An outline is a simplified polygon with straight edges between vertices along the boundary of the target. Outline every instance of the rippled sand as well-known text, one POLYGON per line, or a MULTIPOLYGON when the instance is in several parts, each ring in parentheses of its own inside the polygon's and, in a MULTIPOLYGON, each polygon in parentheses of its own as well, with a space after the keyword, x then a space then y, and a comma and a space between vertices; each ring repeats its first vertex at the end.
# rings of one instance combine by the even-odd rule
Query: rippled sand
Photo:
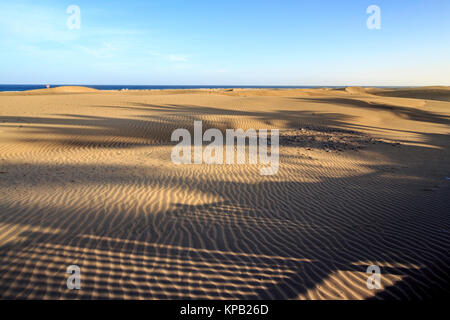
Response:
POLYGON ((0 93, 0 298, 90 298, 177 299, 181 298, 306 299, 426 298, 449 294, 450 204, 450 90, 446 86, 410 89, 373 89, 231 90, 99 91, 80 88, 61 88, 20 93, 0 93), (205 128, 280 129, 280 168, 275 176, 260 176, 260 165, 174 165, 171 161, 171 133, 178 128, 192 129, 194 120, 202 120, 205 128), (81 269, 81 290, 68 290, 66 267, 77 264, 81 269), (366 285, 368 265, 378 265, 381 269, 381 289, 369 290, 366 285))

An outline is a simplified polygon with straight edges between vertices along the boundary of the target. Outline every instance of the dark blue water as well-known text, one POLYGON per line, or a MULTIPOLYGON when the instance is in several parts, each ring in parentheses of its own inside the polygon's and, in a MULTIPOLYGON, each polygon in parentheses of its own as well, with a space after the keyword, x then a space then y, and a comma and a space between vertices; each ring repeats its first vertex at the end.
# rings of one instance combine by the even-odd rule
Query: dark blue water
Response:
MULTIPOLYGON (((279 89, 288 88, 318 88, 324 86, 247 86, 243 86, 235 85, 237 86, 217 85, 81 85, 88 87, 100 90, 113 90, 128 89, 132 90, 157 89, 199 89, 238 88, 281 88, 279 89)), ((10 85, 4 85, 0 84, 0 91, 21 91, 39 89, 43 89, 47 86, 43 84, 33 85, 22 85, 18 84, 10 85)), ((51 87, 57 87, 63 85, 51 85, 51 87)), ((327 86, 333 88, 342 88, 340 87, 327 86)))

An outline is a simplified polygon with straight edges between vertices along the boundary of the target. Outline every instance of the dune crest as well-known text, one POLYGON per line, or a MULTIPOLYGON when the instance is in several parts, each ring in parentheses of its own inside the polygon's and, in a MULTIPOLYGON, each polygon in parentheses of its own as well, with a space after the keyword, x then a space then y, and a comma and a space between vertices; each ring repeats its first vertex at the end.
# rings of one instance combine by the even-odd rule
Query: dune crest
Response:
POLYGON ((363 95, 367 94, 366 88, 361 87, 357 86, 353 86, 349 87, 346 87, 345 90, 348 93, 354 95, 363 95))
POLYGON ((63 93, 88 93, 99 92, 100 90, 83 86, 61 86, 57 87, 53 87, 43 89, 39 89, 23 91, 24 94, 49 94, 56 93, 54 94, 63 93))
POLYGON ((429 87, 400 88, 389 89, 383 88, 372 88, 368 90, 369 93, 380 96, 393 97, 406 98, 419 99, 434 100, 450 102, 450 87, 446 86, 431 86, 429 87))

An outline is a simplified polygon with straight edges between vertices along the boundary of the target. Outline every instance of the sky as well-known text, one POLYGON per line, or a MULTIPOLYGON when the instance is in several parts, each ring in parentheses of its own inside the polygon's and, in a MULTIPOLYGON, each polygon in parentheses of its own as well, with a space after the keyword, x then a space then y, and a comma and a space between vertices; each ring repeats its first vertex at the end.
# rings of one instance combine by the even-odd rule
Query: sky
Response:
POLYGON ((195 85, 317 85, 321 86, 372 85, 381 86, 450 85, 450 0, 403 1, 353 0, 267 1, 263 0, 191 1, 152 0, 146 1, 106 1, 56 0, 10 1, 0 0, 0 84, 62 84, 195 85), (380 10, 380 29, 369 29, 366 22, 373 14, 365 12, 370 5, 377 5, 380 10), (72 4, 80 8, 79 20, 74 20, 74 11, 67 11, 72 4), (79 29, 74 28, 76 21, 80 21, 79 29))

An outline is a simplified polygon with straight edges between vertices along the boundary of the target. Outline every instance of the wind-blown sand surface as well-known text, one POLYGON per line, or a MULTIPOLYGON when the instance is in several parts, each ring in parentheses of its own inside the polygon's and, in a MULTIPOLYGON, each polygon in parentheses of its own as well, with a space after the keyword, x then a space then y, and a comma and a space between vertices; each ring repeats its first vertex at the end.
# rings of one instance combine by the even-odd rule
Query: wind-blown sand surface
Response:
POLYGON ((398 299, 440 297, 449 294, 450 202, 450 89, 446 87, 403 89, 373 89, 231 90, 99 91, 74 87, 0 94, 0 298, 179 298, 398 299), (194 120, 203 120, 204 128, 280 129, 280 169, 275 176, 259 176, 259 165, 174 165, 171 161, 171 132, 177 128, 192 128, 194 120), (378 265, 381 269, 381 290, 369 290, 366 286, 368 265, 378 265), (67 290, 68 265, 81 266, 81 290, 67 290))

